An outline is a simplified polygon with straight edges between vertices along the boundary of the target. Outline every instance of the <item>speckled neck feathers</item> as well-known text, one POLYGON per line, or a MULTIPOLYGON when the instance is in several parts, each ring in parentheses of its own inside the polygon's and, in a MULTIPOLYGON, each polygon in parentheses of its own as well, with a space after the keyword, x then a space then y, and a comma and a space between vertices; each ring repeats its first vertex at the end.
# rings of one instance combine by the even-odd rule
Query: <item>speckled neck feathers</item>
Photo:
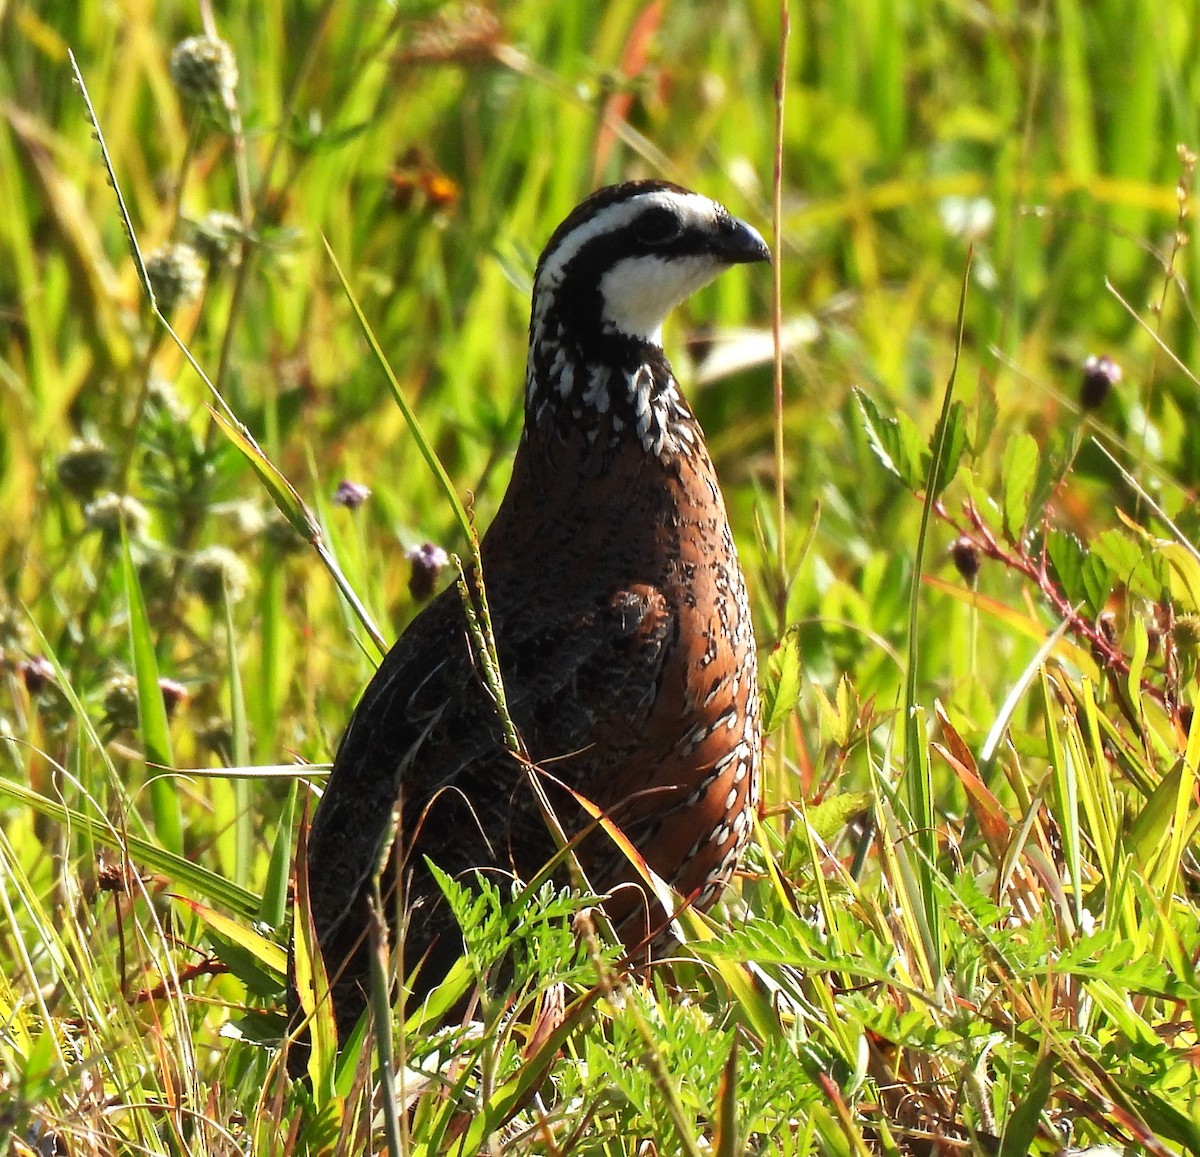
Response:
POLYGON ((588 443, 616 443, 634 436, 645 452, 661 459, 702 438, 699 428, 679 390, 670 365, 661 347, 646 341, 610 334, 601 342, 588 341, 589 334, 572 329, 557 305, 557 297, 541 298, 535 308, 526 373, 526 438, 532 430, 545 437, 565 437, 572 431, 585 430, 588 443))

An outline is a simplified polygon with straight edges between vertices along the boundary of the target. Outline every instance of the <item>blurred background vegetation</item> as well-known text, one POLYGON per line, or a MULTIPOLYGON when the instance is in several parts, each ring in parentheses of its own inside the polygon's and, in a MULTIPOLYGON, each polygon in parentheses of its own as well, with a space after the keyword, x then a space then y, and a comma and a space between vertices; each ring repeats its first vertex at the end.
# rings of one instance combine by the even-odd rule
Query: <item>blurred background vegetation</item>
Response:
MULTIPOLYGON (((733 272, 683 306, 667 328, 667 346, 709 436, 751 586, 772 730, 764 819, 730 924, 679 970, 685 1001, 659 984, 569 1025, 561 1055, 496 1024, 481 1046, 491 1079, 420 1090, 404 1144, 639 1153, 963 1148, 1016 1153, 1098 1142, 1197 1152, 1196 738, 1191 738, 1200 613, 1194 492, 1200 479, 1192 188, 1200 89, 1200 6, 1190 0, 833 0, 790 5, 780 161, 783 410, 774 410, 770 279, 760 270, 733 272)), ((528 295, 536 255, 561 217, 598 183, 655 175, 705 191, 770 234, 783 14, 775 0, 227 5, 56 0, 0 4, 0 871, 0 1152, 375 1151, 384 1145, 354 1065, 310 1090, 286 1089, 270 1048, 287 928, 287 861, 306 791, 281 764, 327 762, 378 653, 330 574, 338 568, 389 642, 449 573, 439 553, 467 547, 370 350, 324 245, 328 244, 455 488, 486 528, 520 432, 528 295), (214 395, 151 311, 68 53, 74 52, 162 312, 265 458, 213 421, 214 395), (295 489, 311 518, 284 517, 259 478, 267 458, 295 489), (157 774, 157 769, 276 768, 239 777, 157 774), (319 530, 327 565, 295 525, 319 530)), ((550 950, 524 991, 538 996, 556 978, 550 950)))

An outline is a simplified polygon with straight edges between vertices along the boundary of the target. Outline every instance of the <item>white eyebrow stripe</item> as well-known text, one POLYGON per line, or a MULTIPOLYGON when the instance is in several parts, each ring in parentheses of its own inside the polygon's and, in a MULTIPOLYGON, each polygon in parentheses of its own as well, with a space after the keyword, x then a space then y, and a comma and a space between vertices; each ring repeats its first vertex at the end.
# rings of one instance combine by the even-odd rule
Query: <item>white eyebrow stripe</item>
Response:
POLYGON ((544 262, 535 291, 551 288, 561 282, 566 267, 582 248, 597 237, 620 231, 649 207, 658 206, 672 210, 679 214, 685 225, 712 227, 720 210, 717 203, 700 194, 675 192, 670 190, 653 190, 605 207, 567 234, 544 262))

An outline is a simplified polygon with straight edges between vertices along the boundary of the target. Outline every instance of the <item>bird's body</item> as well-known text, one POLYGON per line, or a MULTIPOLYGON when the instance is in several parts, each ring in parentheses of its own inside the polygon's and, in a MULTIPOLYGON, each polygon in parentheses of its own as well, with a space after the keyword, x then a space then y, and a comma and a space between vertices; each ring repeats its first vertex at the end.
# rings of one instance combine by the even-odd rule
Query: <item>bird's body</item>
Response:
MULTIPOLYGON (((666 311, 731 264, 768 258, 760 236, 709 200, 663 183, 638 182, 599 191, 566 218, 544 251, 535 280, 524 429, 507 493, 481 545, 482 566, 509 713, 568 836, 593 822, 559 782, 603 809, 663 879, 704 908, 729 878, 744 845, 757 795, 760 742, 754 643, 747 597, 717 479, 700 430, 660 347, 659 328, 666 311)), ((522 763, 508 752, 495 705, 475 667, 459 592, 451 586, 418 615, 382 663, 346 731, 309 837, 307 866, 312 915, 330 976, 340 1036, 347 1035, 365 1004, 367 891, 398 801, 401 819, 389 877, 400 867, 409 919, 404 940, 405 973, 420 965, 417 998, 438 982, 461 951, 461 938, 423 857, 468 882, 473 869, 533 876, 556 850, 522 763)), ((595 830, 577 849, 591 886, 614 895, 606 906, 628 944, 661 930, 664 915, 628 884, 638 877, 611 837, 595 830)))

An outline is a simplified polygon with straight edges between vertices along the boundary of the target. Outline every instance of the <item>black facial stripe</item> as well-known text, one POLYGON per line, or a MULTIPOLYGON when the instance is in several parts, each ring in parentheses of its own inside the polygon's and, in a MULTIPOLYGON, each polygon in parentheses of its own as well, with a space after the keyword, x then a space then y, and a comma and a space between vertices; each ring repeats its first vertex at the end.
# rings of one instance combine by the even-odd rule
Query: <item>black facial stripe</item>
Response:
MULTIPOLYGON (((575 208, 553 233, 543 251, 544 256, 548 256, 554 252, 564 238, 587 220, 610 205, 632 199, 636 196, 657 191, 676 193, 687 196, 689 191, 673 183, 656 180, 641 180, 603 188, 595 192, 575 208)), ((541 272, 540 262, 534 280, 541 272)))

